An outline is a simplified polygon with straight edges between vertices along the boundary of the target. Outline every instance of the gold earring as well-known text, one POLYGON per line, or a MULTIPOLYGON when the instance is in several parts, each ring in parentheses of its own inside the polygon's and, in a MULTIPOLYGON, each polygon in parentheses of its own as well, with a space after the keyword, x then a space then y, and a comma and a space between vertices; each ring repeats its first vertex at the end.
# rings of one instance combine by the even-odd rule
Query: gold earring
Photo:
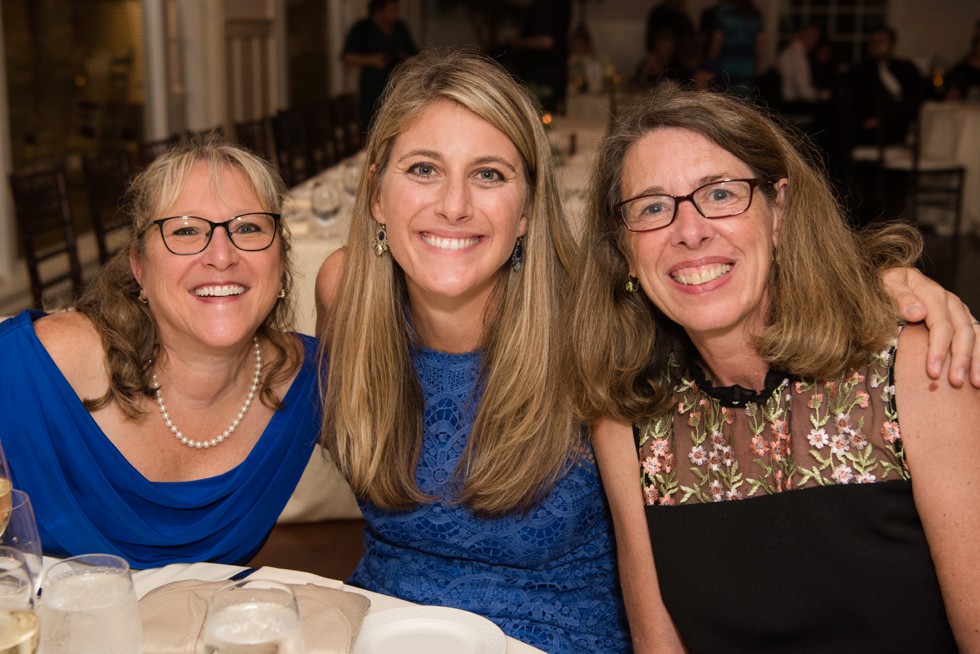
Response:
POLYGON ((639 281, 637 277, 629 273, 625 286, 625 290, 630 293, 635 293, 639 291, 640 287, 639 281))
POLYGON ((377 257, 381 257, 388 249, 386 230, 386 226, 379 223, 375 236, 372 240, 372 246, 377 257))

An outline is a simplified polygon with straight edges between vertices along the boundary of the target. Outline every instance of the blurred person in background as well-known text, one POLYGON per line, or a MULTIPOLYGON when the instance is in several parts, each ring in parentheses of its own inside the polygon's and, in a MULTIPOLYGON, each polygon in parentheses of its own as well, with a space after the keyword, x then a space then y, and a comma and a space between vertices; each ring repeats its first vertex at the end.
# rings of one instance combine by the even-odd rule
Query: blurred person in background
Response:
POLYGON ((378 100, 381 96, 390 74, 397 64, 417 53, 417 49, 405 23, 399 19, 399 0, 371 0, 368 9, 368 17, 357 22, 348 33, 341 56, 343 63, 360 69, 359 82, 359 119, 365 130, 369 128, 378 100))

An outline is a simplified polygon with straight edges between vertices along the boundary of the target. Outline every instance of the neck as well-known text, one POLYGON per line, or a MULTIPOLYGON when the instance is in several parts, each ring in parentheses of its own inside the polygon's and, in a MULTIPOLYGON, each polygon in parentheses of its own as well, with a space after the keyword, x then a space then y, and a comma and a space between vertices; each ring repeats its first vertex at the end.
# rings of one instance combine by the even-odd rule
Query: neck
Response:
POLYGON ((712 337, 701 334, 691 334, 690 336, 702 361, 705 374, 715 386, 728 386, 737 385, 750 389, 758 390, 764 387, 768 366, 760 356, 748 338, 712 337))
POLYGON ((487 300, 483 298, 476 298, 462 304, 457 303, 437 305, 430 303, 410 302, 409 310, 411 315, 414 329, 420 340, 427 348, 452 353, 472 352, 482 346, 484 339, 485 320, 487 305, 487 300))
POLYGON ((241 394, 241 389, 249 385, 253 373, 254 361, 254 342, 250 339, 241 347, 237 347, 232 351, 203 353, 196 349, 188 350, 163 343, 155 364, 155 372, 161 384, 165 385, 169 402, 180 402, 182 406, 209 406, 226 394, 237 396, 241 394))

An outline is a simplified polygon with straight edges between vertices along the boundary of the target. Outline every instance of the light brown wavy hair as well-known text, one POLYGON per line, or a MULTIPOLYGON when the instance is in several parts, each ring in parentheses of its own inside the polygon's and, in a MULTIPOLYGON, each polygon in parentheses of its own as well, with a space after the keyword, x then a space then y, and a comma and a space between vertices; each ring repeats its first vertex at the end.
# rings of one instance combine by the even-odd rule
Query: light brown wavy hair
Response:
MULTIPOLYGON (((895 331, 898 313, 884 290, 880 276, 882 268, 913 263, 921 251, 921 236, 908 225, 892 225, 862 235, 851 230, 829 185, 818 156, 806 139, 746 102, 731 96, 704 91, 688 91, 666 84, 642 99, 616 123, 602 142, 593 165, 581 264, 576 272, 569 321, 573 336, 569 353, 576 388, 576 404, 581 417, 591 421, 606 415, 629 422, 658 415, 670 407, 673 387, 681 370, 668 364, 686 362, 692 344, 683 330, 660 312, 643 292, 627 293, 626 229, 613 208, 620 201, 624 159, 629 149, 645 135, 659 128, 684 128, 701 134, 748 165, 757 179, 789 181, 780 230, 777 265, 773 265, 768 286, 769 307, 765 325, 755 345, 769 366, 804 379, 824 379, 867 360, 868 354, 880 350, 895 331)), ((758 187, 765 201, 772 204, 776 198, 771 184, 758 187)))
MULTIPOLYGON (((97 272, 76 304, 76 309, 88 317, 101 335, 109 377, 109 389, 103 396, 82 400, 89 411, 95 411, 115 401, 129 418, 135 419, 144 414, 142 398, 151 396, 152 363, 160 349, 158 330, 150 306, 138 300, 140 288, 131 270, 130 253, 144 258, 147 234, 157 227, 151 223, 178 200, 196 163, 206 162, 213 183, 218 183, 220 171, 231 167, 242 172, 261 202, 261 210, 278 214, 286 190, 280 175, 266 160, 214 133, 187 138, 155 160, 133 179, 125 199, 126 208, 131 222, 127 244, 97 272)), ((271 408, 281 408, 281 402, 272 388, 290 379, 301 364, 294 345, 295 337, 285 332, 293 325, 293 310, 290 295, 293 274, 288 254, 290 249, 288 232, 280 221, 277 241, 284 264, 282 283, 287 299, 280 299, 257 331, 267 339, 277 353, 265 367, 260 395, 262 402, 271 408)))
POLYGON ((521 155, 527 188, 527 233, 523 241, 524 265, 518 273, 505 264, 486 312, 480 385, 484 389, 471 434, 456 472, 462 485, 458 501, 478 514, 497 515, 532 509, 562 474, 582 440, 564 390, 554 377, 560 359, 559 336, 560 302, 567 289, 567 271, 575 251, 558 190, 549 142, 543 128, 540 110, 524 89, 495 62, 470 51, 429 51, 404 62, 393 74, 370 132, 349 234, 346 259, 338 299, 322 343, 330 343, 323 431, 323 439, 358 496, 386 509, 403 509, 432 499, 418 488, 414 474, 422 445, 424 400, 410 354, 418 346, 410 322, 404 273, 390 255, 375 256, 370 242, 377 229, 370 207, 386 177, 393 143, 433 104, 447 100, 469 110, 508 136, 521 155))

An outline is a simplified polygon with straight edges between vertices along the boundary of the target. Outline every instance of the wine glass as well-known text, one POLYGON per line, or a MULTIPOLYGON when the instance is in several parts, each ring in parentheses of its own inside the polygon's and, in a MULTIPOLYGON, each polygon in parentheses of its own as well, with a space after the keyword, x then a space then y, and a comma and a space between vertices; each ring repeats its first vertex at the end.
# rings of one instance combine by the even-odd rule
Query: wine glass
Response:
POLYGON ((39 641, 39 622, 33 608, 34 588, 30 572, 21 552, 13 548, 0 546, 0 652, 18 654, 33 654, 37 649, 39 641))
POLYGON ((243 654, 275 651, 279 654, 304 654, 305 648, 297 603, 294 593, 288 585, 276 582, 256 579, 245 579, 227 584, 216 590, 210 599, 202 635, 198 645, 198 654, 243 654))
POLYGON ((27 565, 35 591, 40 587, 40 574, 42 566, 42 547, 32 506, 28 494, 20 490, 12 489, 7 492, 10 503, 6 524, 0 536, 0 546, 8 546, 20 551, 27 565))
POLYGON ((11 476, 8 463, 2 448, 2 441, 0 441, 0 534, 5 528, 10 515, 11 503, 10 491, 12 488, 11 476))
POLYGON ((44 592, 39 602, 38 613, 43 628, 41 632, 42 651, 47 654, 140 654, 142 647, 142 629, 137 600, 128 562, 120 557, 108 554, 86 554, 65 559, 51 566, 44 574, 44 592))
POLYGON ((342 184, 345 191, 352 197, 356 195, 358 189, 360 173, 360 169, 359 165, 353 162, 348 162, 344 164, 342 176, 342 184))
POLYGON ((340 199, 336 190, 332 185, 324 181, 318 181, 313 184, 311 195, 311 204, 312 210, 317 220, 323 222, 327 222, 337 215, 340 210, 340 199))

